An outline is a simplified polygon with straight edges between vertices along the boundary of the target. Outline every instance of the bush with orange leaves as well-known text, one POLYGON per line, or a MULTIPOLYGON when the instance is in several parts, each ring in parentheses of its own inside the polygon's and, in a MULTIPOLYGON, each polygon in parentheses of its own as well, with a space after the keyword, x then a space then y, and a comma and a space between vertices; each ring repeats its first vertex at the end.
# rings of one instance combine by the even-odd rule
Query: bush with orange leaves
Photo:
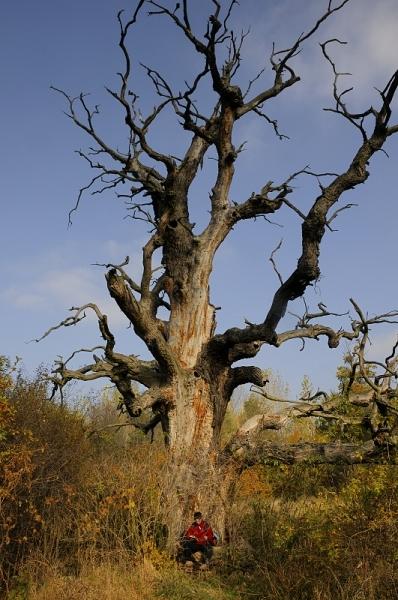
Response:
POLYGON ((65 516, 66 486, 79 486, 84 476, 80 455, 86 444, 82 420, 80 416, 59 406, 48 400, 45 385, 40 374, 31 381, 19 375, 13 380, 9 363, 2 357, 0 363, 0 551, 0 582, 4 586, 31 553, 48 542, 48 523, 54 522, 55 510, 59 513, 58 521, 65 523, 65 517, 61 519, 60 508, 65 516))
POLYGON ((31 380, 21 374, 11 377, 9 364, 2 358, 0 365, 0 579, 4 588, 14 575, 29 571, 28 578, 40 577, 40 570, 32 572, 33 565, 59 565, 64 573, 76 574, 88 560, 97 564, 104 560, 119 558, 125 562, 147 554, 147 548, 161 546, 166 534, 161 518, 162 506, 162 486, 160 479, 165 459, 165 452, 158 443, 150 444, 142 434, 130 429, 117 432, 115 410, 119 399, 105 394, 99 399, 91 399, 89 410, 82 402, 71 401, 62 406, 48 397, 48 391, 42 372, 31 380))

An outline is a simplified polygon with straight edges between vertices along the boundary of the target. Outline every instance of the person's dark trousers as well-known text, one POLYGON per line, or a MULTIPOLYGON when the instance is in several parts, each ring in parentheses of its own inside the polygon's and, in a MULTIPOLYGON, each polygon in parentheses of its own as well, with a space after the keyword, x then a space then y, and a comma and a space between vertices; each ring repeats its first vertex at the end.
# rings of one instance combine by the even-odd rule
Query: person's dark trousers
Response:
POLYGON ((213 549, 211 545, 200 544, 194 539, 187 539, 183 541, 182 545, 183 549, 183 557, 184 561, 192 560, 192 555, 196 552, 201 552, 206 560, 210 560, 213 553, 213 549))
POLYGON ((213 547, 209 544, 205 544, 207 545, 199 545, 199 548, 203 555, 206 561, 210 561, 213 555, 213 547))

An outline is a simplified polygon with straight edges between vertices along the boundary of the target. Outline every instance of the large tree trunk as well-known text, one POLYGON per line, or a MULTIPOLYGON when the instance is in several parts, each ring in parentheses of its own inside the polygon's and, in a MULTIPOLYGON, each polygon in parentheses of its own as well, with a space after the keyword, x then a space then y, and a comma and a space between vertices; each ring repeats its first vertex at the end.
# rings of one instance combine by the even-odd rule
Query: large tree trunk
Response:
POLYGON ((169 336, 168 341, 179 363, 180 367, 171 384, 173 401, 167 416, 167 435, 170 454, 169 488, 167 498, 171 539, 175 538, 192 518, 193 511, 200 510, 207 515, 219 530, 224 527, 223 487, 220 483, 223 479, 223 471, 218 461, 219 455, 220 430, 229 398, 226 390, 222 383, 224 369, 216 369, 213 364, 210 373, 208 361, 203 359, 203 350, 214 332, 214 307, 209 303, 208 282, 211 269, 209 257, 205 256, 200 264, 198 261, 186 276, 182 294, 172 304, 173 308, 169 326, 169 336), (185 295, 184 290, 189 290, 189 294, 185 295))
POLYGON ((184 373, 175 387, 175 406, 169 413, 169 449, 170 457, 165 490, 166 508, 171 540, 175 539, 192 519, 192 513, 196 510, 201 510, 219 529, 224 527, 224 510, 221 483, 223 479, 222 468, 218 461, 219 455, 218 439, 215 434, 213 400, 208 382, 190 373, 184 373))
POLYGON ((223 530, 225 521, 224 496, 225 489, 223 469, 219 463, 220 443, 220 432, 229 398, 224 382, 228 371, 227 367, 208 360, 205 350, 215 328, 215 310, 209 300, 209 278, 211 273, 213 253, 208 250, 205 254, 192 246, 189 260, 178 251, 169 260, 170 271, 173 275, 173 286, 169 294, 172 309, 168 332, 168 342, 180 366, 172 382, 172 406, 167 415, 168 423, 168 441, 170 453, 169 491, 167 495, 171 540, 177 536, 192 519, 192 514, 196 509, 204 513, 219 530, 223 530))

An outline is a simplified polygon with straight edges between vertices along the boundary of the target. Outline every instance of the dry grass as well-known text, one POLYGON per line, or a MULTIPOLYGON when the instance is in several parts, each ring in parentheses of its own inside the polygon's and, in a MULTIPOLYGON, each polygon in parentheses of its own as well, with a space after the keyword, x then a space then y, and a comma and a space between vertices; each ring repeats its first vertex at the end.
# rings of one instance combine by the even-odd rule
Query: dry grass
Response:
POLYGON ((31 585, 28 596, 29 600, 149 600, 155 597, 154 588, 159 575, 150 563, 145 562, 138 567, 132 567, 128 564, 120 565, 109 563, 94 565, 85 565, 78 577, 61 575, 55 571, 49 573, 42 584, 31 585))
POLYGON ((53 569, 49 570, 42 584, 31 584, 29 590, 26 595, 18 597, 18 600, 96 600, 240 600, 245 597, 227 587, 216 574, 196 575, 188 575, 173 565, 157 569, 149 560, 145 560, 139 565, 134 566, 105 563, 98 565, 86 565, 77 577, 62 575, 53 569))

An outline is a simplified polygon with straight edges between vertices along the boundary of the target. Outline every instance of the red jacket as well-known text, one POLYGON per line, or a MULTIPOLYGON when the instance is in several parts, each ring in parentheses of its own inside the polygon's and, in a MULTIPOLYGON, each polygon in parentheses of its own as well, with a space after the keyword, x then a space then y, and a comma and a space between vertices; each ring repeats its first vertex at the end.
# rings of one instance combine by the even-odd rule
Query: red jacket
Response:
POLYGON ((205 521, 201 519, 200 523, 193 522, 191 526, 187 530, 185 534, 185 538, 194 538, 200 544, 204 545, 208 544, 214 546, 217 542, 212 529, 209 524, 205 521))

